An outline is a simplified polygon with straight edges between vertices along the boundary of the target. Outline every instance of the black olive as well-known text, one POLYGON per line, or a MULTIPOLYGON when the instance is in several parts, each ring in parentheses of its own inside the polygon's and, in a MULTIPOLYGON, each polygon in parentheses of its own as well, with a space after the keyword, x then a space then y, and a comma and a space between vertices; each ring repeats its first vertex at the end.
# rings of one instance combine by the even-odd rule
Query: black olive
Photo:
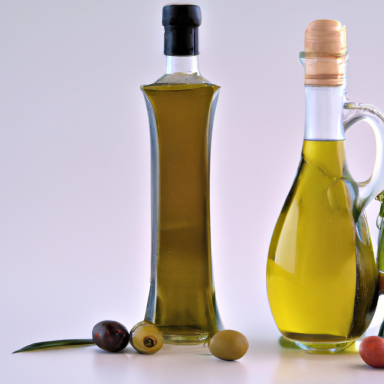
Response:
POLYGON ((92 333, 92 337, 95 344, 100 348, 107 351, 112 352, 117 352, 123 349, 128 345, 130 338, 129 332, 125 326, 120 323, 115 321, 106 320, 98 323, 93 327, 92 333))

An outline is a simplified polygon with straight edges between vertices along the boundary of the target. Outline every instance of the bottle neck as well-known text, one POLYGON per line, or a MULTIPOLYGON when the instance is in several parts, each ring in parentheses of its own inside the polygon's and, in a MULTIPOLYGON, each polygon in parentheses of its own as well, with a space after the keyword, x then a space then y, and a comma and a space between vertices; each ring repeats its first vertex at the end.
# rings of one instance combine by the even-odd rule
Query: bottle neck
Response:
POLYGON ((198 57, 197 55, 191 56, 170 56, 166 55, 166 75, 179 73, 188 74, 193 74, 200 75, 199 68, 198 57))
POLYGON ((345 140, 345 135, 343 123, 343 108, 346 98, 346 84, 339 86, 305 86, 305 134, 304 139, 318 141, 345 140))

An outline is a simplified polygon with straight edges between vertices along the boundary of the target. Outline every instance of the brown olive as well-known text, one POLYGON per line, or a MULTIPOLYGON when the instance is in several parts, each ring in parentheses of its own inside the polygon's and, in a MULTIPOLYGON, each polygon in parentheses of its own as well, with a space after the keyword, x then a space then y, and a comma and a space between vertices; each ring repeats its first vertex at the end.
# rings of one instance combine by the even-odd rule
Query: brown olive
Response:
POLYGON ((247 338, 239 332, 231 330, 224 330, 215 334, 210 341, 209 345, 209 349, 212 354, 216 357, 223 360, 228 360, 230 361, 239 359, 244 356, 248 349, 249 345, 247 338))
POLYGON ((157 352, 163 347, 164 341, 162 332, 152 323, 146 320, 140 322, 133 327, 130 334, 130 341, 133 348, 140 353, 145 354, 152 354, 157 352))
POLYGON ((104 350, 111 352, 117 352, 125 348, 128 344, 130 337, 129 331, 127 330, 125 326, 120 323, 115 321, 106 320, 98 323, 94 326, 92 332, 92 336, 93 340, 98 347, 104 350))
POLYGON ((364 362, 374 368, 384 368, 384 339, 378 336, 370 336, 365 338, 360 344, 359 351, 360 355, 364 362))

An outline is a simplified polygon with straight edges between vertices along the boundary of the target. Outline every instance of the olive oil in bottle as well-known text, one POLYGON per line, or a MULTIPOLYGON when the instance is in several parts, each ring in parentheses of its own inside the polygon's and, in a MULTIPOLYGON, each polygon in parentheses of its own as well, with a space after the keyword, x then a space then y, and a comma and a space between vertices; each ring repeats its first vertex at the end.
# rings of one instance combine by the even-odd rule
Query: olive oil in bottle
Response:
POLYGON ((347 85, 346 78, 347 59, 346 28, 335 20, 316 20, 309 25, 305 33, 305 51, 299 55, 305 68, 305 132, 301 159, 296 177, 277 221, 270 246, 267 264, 267 284, 269 303, 277 326, 284 337, 292 341, 301 348, 314 352, 337 352, 347 347, 363 334, 368 327, 376 309, 379 284, 378 272, 364 210, 372 199, 384 186, 384 168, 382 150, 384 139, 384 125, 383 114, 374 106, 349 102, 346 96, 347 85), (356 182, 350 174, 345 157, 345 133, 354 123, 366 118, 374 128, 378 148, 375 167, 371 179, 361 183, 356 182))
POLYGON ((368 326, 373 316, 377 297, 377 270, 365 214, 354 210, 354 192, 357 187, 354 181, 345 177, 344 171, 345 159, 344 140, 337 141, 304 141, 302 157, 299 167, 298 173, 278 220, 271 242, 268 261, 267 278, 269 301, 277 326, 286 338, 304 342, 310 347, 326 347, 335 344, 335 348, 359 337, 368 326))
POLYGON ((210 83, 200 75, 198 67, 198 46, 197 31, 201 21, 200 8, 192 5, 168 5, 163 8, 163 24, 165 28, 165 53, 167 57, 167 67, 166 74, 153 84, 141 87, 146 100, 150 124, 152 168, 152 266, 150 291, 145 318, 155 324, 164 334, 165 343, 184 344, 199 344, 213 336, 221 326, 216 304, 211 261, 209 171, 210 147, 214 114, 218 97, 219 87, 210 83))

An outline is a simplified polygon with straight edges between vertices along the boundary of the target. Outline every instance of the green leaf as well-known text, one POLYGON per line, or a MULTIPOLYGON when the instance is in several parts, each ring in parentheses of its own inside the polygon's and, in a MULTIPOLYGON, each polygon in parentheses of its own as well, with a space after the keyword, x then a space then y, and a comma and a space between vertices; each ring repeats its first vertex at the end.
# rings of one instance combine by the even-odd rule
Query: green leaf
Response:
POLYGON ((22 352, 26 352, 45 349, 61 348, 82 346, 93 345, 94 343, 92 339, 69 339, 67 340, 61 340, 41 342, 31 344, 25 347, 13 352, 13 354, 22 352))
POLYGON ((384 338, 384 321, 383 321, 380 328, 378 335, 380 337, 384 338))
POLYGON ((379 201, 379 202, 383 202, 384 200, 384 191, 383 191, 377 195, 375 199, 379 201))

